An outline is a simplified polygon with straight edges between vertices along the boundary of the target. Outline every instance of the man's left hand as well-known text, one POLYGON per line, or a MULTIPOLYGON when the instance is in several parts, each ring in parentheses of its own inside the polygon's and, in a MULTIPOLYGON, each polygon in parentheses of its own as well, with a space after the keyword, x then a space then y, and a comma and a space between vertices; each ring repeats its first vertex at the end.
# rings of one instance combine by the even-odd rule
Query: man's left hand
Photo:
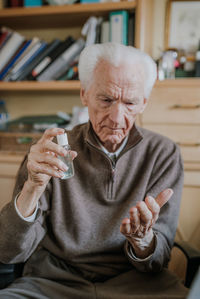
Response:
POLYGON ((136 206, 132 207, 129 212, 130 216, 129 218, 123 218, 120 228, 121 233, 126 236, 126 237, 132 246, 137 257, 144 258, 151 254, 154 250, 155 244, 154 240, 154 236, 152 228, 159 216, 160 210, 163 205, 170 199, 173 193, 173 189, 166 189, 159 193, 159 194, 155 199, 151 196, 146 197, 144 201, 141 201, 136 204, 136 206))

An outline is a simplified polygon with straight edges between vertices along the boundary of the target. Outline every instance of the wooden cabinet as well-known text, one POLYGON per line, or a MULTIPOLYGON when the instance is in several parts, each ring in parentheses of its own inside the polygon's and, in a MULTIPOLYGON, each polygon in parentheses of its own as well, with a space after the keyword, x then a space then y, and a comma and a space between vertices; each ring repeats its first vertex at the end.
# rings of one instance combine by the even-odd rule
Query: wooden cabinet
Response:
POLYGON ((157 82, 153 90, 147 107, 140 119, 140 124, 144 127, 151 130, 166 136, 178 143, 183 157, 185 173, 183 193, 177 234, 176 238, 189 241, 195 246, 200 249, 200 173, 200 84, 199 79, 178 79, 176 80, 166 80, 161 82, 157 82))
POLYGON ((151 130, 169 137, 180 145, 183 158, 185 163, 200 163, 200 90, 200 79, 178 79, 176 80, 167 80, 162 82, 158 82, 153 90, 146 110, 141 119, 142 125, 151 130))

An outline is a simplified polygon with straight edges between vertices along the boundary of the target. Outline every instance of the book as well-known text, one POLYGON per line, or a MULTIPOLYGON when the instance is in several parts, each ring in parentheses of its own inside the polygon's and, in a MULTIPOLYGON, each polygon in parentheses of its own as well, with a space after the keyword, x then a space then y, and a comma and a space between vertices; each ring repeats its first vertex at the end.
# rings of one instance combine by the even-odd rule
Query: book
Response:
POLYGON ((31 51, 32 53, 32 55, 29 55, 29 57, 23 65, 19 68, 17 72, 10 77, 10 81, 17 81, 21 80, 19 79, 22 74, 26 69, 28 66, 34 59, 38 55, 46 48, 47 44, 45 41, 40 41, 36 46, 34 50, 35 51, 31 51))
POLYGON ((128 45, 134 46, 135 34, 135 13, 131 13, 129 14, 128 29, 128 45))
POLYGON ((16 51, 25 40, 25 37, 20 34, 16 32, 12 32, 11 36, 4 46, 2 48, 0 52, 0 71, 2 71, 2 70, 16 51))
POLYGON ((24 7, 29 7, 42 6, 42 0, 24 0, 24 7))
POLYGON ((89 17, 83 26, 81 32, 82 35, 86 37, 86 41, 85 45, 87 48, 87 46, 95 43, 96 35, 96 29, 98 22, 98 18, 92 16, 90 17, 89 17))
POLYGON ((10 81, 11 76, 17 72, 20 68, 29 58, 33 53, 35 50, 36 45, 39 43, 39 39, 38 37, 34 37, 31 41, 27 48, 26 49, 19 58, 14 64, 13 66, 6 75, 3 80, 6 81, 10 81))
POLYGON ((100 43, 101 41, 101 31, 103 19, 102 17, 98 17, 97 19, 96 34, 95 43, 100 43))
POLYGON ((73 61, 76 56, 80 54, 85 45, 85 40, 84 42, 83 38, 80 38, 74 43, 62 54, 36 79, 39 81, 44 81, 55 80, 61 76, 64 72, 66 72, 69 67, 71 62, 73 61))
POLYGON ((18 78, 18 80, 29 80, 34 78, 31 78, 31 73, 33 69, 44 57, 48 55, 48 54, 51 50, 55 49, 55 48, 60 42, 60 40, 59 39, 55 39, 50 43, 45 46, 40 52, 25 68, 22 73, 18 78))
POLYGON ((123 10, 120 11, 110 12, 109 17, 109 30, 110 38, 109 38, 111 42, 122 43, 120 44, 128 45, 128 20, 129 16, 127 11, 123 10))
POLYGON ((20 7, 21 6, 22 8, 23 4, 23 0, 7 0, 7 6, 10 7, 20 7))
POLYGON ((0 40, 0 50, 1 50, 10 37, 11 35, 11 31, 9 31, 5 29, 1 31, 0 40))
POLYGON ((78 80, 78 63, 80 55, 79 55, 77 56, 76 56, 74 60, 70 63, 69 67, 66 72, 64 72, 61 76, 56 79, 61 81, 72 80, 78 80))
POLYGON ((109 41, 109 21, 105 20, 107 21, 103 21, 101 25, 100 41, 102 43, 110 42, 109 41))
POLYGON ((17 60, 19 58, 29 45, 31 41, 32 40, 27 40, 29 41, 25 41, 24 43, 13 57, 9 62, 4 68, 0 74, 0 80, 2 80, 7 73, 11 68, 17 60))
POLYGON ((32 70, 32 74, 33 78, 37 78, 41 73, 45 71, 47 67, 49 67, 54 60, 60 55, 69 47, 75 42, 74 38, 70 36, 68 37, 67 37, 65 41, 59 43, 57 47, 48 54, 50 55, 48 55, 32 70))

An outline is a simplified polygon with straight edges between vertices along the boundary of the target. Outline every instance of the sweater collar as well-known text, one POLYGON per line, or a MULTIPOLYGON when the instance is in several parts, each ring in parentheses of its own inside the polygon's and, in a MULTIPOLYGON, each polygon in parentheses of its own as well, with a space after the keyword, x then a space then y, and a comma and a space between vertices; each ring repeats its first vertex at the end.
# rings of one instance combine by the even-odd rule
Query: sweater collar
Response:
MULTIPOLYGON (((131 130, 130 129, 128 140, 120 155, 126 151, 133 147, 143 139, 143 136, 139 128, 134 124, 131 130)), ((95 147, 100 148, 99 141, 98 143, 98 138, 96 134, 93 129, 91 122, 89 121, 87 124, 85 141, 89 143, 95 147)))

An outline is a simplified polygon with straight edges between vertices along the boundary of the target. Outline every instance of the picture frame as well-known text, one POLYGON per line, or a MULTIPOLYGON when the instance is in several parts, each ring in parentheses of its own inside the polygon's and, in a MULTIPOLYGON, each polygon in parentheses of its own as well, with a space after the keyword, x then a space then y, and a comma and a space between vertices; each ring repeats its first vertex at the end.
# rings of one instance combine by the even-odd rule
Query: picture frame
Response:
POLYGON ((168 0, 167 4, 166 19, 165 49, 172 48, 181 49, 187 52, 196 52, 199 46, 200 38, 200 0, 194 0, 190 1, 186 0, 168 0))

